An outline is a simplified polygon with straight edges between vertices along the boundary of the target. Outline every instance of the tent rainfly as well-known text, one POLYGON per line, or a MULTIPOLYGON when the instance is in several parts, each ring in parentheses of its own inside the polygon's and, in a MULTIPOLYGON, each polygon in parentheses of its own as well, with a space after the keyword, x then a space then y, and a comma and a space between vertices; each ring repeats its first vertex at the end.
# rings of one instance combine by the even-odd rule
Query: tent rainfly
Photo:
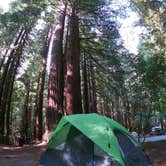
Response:
POLYGON ((75 115, 65 116, 61 119, 50 140, 47 146, 47 151, 43 154, 39 163, 40 166, 147 166, 149 165, 146 157, 141 148, 140 144, 131 136, 130 132, 121 125, 115 121, 107 117, 96 114, 77 114, 75 115))

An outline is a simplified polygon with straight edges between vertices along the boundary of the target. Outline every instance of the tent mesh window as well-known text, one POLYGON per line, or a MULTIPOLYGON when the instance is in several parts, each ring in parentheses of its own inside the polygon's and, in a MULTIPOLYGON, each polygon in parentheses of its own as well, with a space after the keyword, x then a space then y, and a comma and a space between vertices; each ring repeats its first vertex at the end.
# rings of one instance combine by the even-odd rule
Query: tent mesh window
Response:
POLYGON ((148 166, 148 164, 147 159, 140 146, 136 145, 132 139, 125 135, 121 132, 116 130, 117 131, 114 131, 115 134, 117 138, 120 148, 121 154, 122 152, 122 157, 125 163, 125 166, 148 166))
POLYGON ((65 142, 57 146, 53 149, 48 149, 44 154, 41 159, 40 164, 40 166, 120 166, 117 161, 116 161, 99 147, 95 144, 88 138, 79 131, 74 127, 71 127, 67 138, 65 142))

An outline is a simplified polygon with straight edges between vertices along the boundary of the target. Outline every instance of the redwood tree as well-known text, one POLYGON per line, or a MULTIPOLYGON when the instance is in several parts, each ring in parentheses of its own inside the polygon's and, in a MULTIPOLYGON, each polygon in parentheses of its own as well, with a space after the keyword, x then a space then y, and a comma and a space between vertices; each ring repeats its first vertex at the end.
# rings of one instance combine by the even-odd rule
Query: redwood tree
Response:
POLYGON ((25 45, 26 40, 28 36, 27 36, 26 32, 24 32, 20 39, 17 41, 19 41, 19 45, 16 49, 12 50, 10 56, 7 61, 5 67, 4 65, 4 69, 1 80, 1 84, 0 89, 1 89, 0 98, 0 130, 2 134, 4 134, 5 126, 5 117, 7 106, 9 105, 8 101, 10 101, 11 95, 12 95, 10 91, 11 90, 13 89, 13 82, 16 76, 18 67, 19 67, 20 63, 20 61, 24 45, 25 45), (9 86, 12 85, 12 87, 9 86), (7 97, 9 96, 10 98, 7 97))
POLYGON ((39 74, 37 89, 36 96, 36 108, 35 112, 34 133, 34 138, 37 138, 38 140, 42 140, 43 128, 43 100, 44 94, 43 96, 44 90, 45 81, 46 69, 48 55, 49 47, 51 41, 52 33, 52 29, 51 25, 48 29, 48 33, 47 33, 43 48, 42 53, 41 51, 42 57, 42 66, 40 71, 39 74))
POLYGON ((46 129, 45 134, 49 134, 54 128, 59 120, 63 114, 62 110, 63 110, 61 103, 63 103, 62 98, 62 89, 63 85, 61 83, 62 78, 63 80, 62 70, 62 66, 63 60, 62 62, 63 52, 63 40, 64 26, 66 13, 66 9, 67 5, 62 2, 61 1, 60 6, 59 15, 53 26, 52 46, 51 53, 51 58, 50 69, 48 87, 47 107, 46 114, 46 129))
POLYGON ((66 41, 66 45, 65 56, 66 64, 65 81, 64 88, 65 106, 65 112, 68 116, 68 114, 78 113, 82 113, 81 95, 80 76, 80 47, 79 32, 78 9, 79 5, 79 1, 75 0, 71 5, 71 14, 69 15, 68 22, 68 30, 66 41))
POLYGON ((29 103, 30 89, 30 83, 28 80, 26 83, 25 81, 25 86, 26 92, 24 102, 23 117, 23 126, 22 126, 23 128, 22 133, 24 134, 25 138, 27 138, 29 134, 30 117, 29 114, 30 114, 29 109, 29 103))

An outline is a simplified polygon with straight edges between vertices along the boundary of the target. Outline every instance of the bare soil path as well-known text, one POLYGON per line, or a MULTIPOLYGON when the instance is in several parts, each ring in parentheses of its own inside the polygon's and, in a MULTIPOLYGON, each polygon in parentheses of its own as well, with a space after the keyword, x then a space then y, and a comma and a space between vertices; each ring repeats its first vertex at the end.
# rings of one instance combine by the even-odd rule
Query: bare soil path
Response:
POLYGON ((37 144, 39 145, 25 145, 22 147, 13 147, 0 145, 0 166, 37 166, 41 155, 44 151, 45 149, 45 145, 41 144, 37 144))
MULTIPOLYGON (((0 166, 37 166, 41 155, 44 151, 45 149, 45 145, 41 144, 37 144, 39 145, 25 145, 22 147, 12 147, 1 145, 0 146, 0 166)), ((150 157, 153 162, 154 166, 166 166, 166 141, 160 141, 162 142, 158 142, 146 143, 144 144, 145 150, 145 151, 150 157)))
POLYGON ((161 141, 159 142, 152 142, 146 143, 143 145, 145 149, 146 154, 149 155, 150 158, 154 166, 166 166, 166 141, 161 141))

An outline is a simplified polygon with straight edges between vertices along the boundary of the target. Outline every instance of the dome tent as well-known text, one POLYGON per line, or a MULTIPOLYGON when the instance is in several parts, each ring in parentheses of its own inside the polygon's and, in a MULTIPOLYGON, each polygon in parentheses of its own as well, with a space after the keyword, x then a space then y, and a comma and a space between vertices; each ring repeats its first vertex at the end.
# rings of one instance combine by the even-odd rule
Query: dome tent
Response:
POLYGON ((77 115, 64 116, 59 123, 52 136, 47 146, 47 150, 46 151, 41 158, 40 165, 45 166, 106 166, 125 166, 148 166, 148 164, 145 156, 136 140, 132 137, 128 130, 118 123, 111 119, 97 114, 75 114, 77 115))

